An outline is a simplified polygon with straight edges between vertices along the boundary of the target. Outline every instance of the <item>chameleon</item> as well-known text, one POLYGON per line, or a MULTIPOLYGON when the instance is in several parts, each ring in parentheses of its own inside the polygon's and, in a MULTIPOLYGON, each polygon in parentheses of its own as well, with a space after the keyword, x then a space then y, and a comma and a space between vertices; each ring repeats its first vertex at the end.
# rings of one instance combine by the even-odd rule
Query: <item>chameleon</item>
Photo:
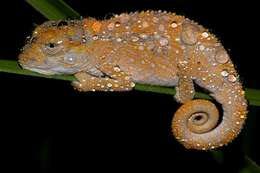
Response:
POLYGON ((247 115, 247 102, 244 91, 237 72, 227 51, 216 37, 205 28, 192 20, 174 13, 163 11, 148 11, 115 14, 109 19, 99 20, 91 17, 83 18, 79 20, 65 20, 47 21, 36 27, 18 57, 18 61, 22 68, 47 75, 62 74, 74 75, 76 79, 71 84, 76 90, 85 92, 92 91, 129 91, 134 89, 136 83, 171 87, 175 87, 176 93, 174 99, 182 105, 173 116, 171 130, 176 139, 187 149, 206 150, 215 149, 226 145, 235 139, 243 128, 247 115), (195 91, 194 86, 196 85, 208 92, 213 99, 221 105, 223 110, 219 111, 213 102, 203 99, 194 99, 195 91))

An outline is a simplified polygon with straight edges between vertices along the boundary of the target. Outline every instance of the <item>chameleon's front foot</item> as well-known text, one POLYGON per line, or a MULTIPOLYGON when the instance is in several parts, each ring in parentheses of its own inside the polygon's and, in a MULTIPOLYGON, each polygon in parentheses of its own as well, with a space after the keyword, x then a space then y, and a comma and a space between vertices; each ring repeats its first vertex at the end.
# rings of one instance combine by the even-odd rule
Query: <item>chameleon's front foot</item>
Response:
POLYGON ((110 65, 106 65, 102 67, 102 72, 103 70, 107 73, 104 77, 100 77, 92 76, 87 73, 83 72, 76 73, 75 76, 77 80, 72 82, 73 87, 78 90, 86 92, 87 91, 127 91, 132 90, 132 89, 135 85, 135 83, 131 81, 131 79, 129 75, 122 71, 119 67, 110 65))

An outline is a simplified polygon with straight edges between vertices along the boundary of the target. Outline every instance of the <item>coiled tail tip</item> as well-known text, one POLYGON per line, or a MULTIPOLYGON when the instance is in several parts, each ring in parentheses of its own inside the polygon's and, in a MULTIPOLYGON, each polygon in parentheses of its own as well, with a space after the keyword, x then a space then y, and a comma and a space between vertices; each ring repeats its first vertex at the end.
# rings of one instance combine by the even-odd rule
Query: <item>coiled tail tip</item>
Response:
POLYGON ((218 110, 215 105, 211 102, 207 100, 200 99, 196 99, 187 102, 180 107, 176 112, 172 121, 172 131, 177 140, 185 146, 185 148, 189 149, 206 150, 215 149, 227 144, 233 140, 240 132, 243 127, 247 112, 245 102, 238 103, 233 106, 229 106, 223 105, 224 114, 222 119, 219 118, 219 114, 218 110), (218 124, 219 119, 222 121, 218 124))

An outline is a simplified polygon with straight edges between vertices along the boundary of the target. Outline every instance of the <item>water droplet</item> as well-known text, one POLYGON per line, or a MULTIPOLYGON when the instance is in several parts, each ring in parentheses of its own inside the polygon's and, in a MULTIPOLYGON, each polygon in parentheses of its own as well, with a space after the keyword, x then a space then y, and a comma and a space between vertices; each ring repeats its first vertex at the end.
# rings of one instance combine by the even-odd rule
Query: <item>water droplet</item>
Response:
POLYGON ((91 38, 94 40, 98 40, 98 36, 96 35, 95 35, 91 38))
POLYGON ((116 21, 118 22, 115 22, 115 27, 119 27, 121 25, 120 22, 116 21))
POLYGON ((159 21, 159 19, 157 17, 153 17, 152 21, 155 23, 158 23, 159 21))
POLYGON ((144 46, 139 46, 138 49, 140 50, 144 50, 144 46))
POLYGON ((165 38, 161 38, 160 41, 159 41, 162 46, 164 46, 168 45, 169 41, 165 38))
POLYGON ((123 23, 127 23, 129 21, 130 17, 128 14, 124 13, 119 16, 120 18, 120 22, 123 23))
POLYGON ((184 24, 183 22, 183 26, 182 29, 183 27, 181 34, 181 39, 183 43, 189 45, 193 45, 197 43, 198 41, 197 35, 198 29, 198 27, 194 25, 189 22, 185 22, 184 24))
POLYGON ((226 77, 230 74, 225 70, 224 69, 221 73, 221 75, 224 77, 226 77))
POLYGON ((159 31, 163 32, 165 29, 164 25, 160 24, 158 28, 159 31))
POLYGON ((145 39, 147 39, 149 37, 145 34, 140 34, 140 38, 145 39))
POLYGON ((64 43, 62 42, 64 41, 60 40, 56 43, 59 44, 64 43))
POLYGON ((227 51, 221 50, 217 52, 215 58, 216 61, 221 64, 224 64, 228 62, 229 58, 228 54, 225 52, 227 51))
POLYGON ((145 28, 149 27, 149 26, 148 22, 144 21, 142 24, 142 27, 145 28))
POLYGON ((116 72, 120 72, 120 68, 118 67, 114 67, 114 71, 116 72))
POLYGON ((206 32, 203 32, 202 35, 202 37, 206 38, 210 35, 206 32))
POLYGON ((116 40, 117 42, 121 42, 123 40, 121 38, 117 38, 116 40))
POLYGON ((131 82, 130 85, 132 88, 135 87, 135 83, 133 82, 131 82))
POLYGON ((152 50, 155 46, 154 44, 149 44, 147 48, 148 50, 152 50))
POLYGON ((237 80, 236 76, 235 76, 232 74, 228 76, 228 80, 231 82, 235 82, 237 80))
POLYGON ((172 28, 176 28, 178 25, 174 20, 170 25, 172 28))
POLYGON ((114 23, 111 23, 107 26, 108 30, 113 30, 115 25, 114 23))
POLYGON ((134 36, 133 35, 132 40, 134 42, 136 42, 140 39, 138 37, 134 36))
POLYGON ((205 47, 204 45, 199 45, 199 50, 202 51, 206 48, 205 47))
POLYGON ((161 37, 159 34, 155 34, 154 37, 156 39, 160 39, 161 37))

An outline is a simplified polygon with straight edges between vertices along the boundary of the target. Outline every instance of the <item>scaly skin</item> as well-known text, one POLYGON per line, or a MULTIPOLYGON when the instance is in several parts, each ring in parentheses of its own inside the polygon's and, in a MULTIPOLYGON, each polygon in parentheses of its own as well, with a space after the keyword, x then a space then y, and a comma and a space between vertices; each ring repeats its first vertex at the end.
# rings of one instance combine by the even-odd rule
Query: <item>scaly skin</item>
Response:
POLYGON ((49 21, 37 27, 28 43, 24 48, 19 57, 19 61, 23 68, 45 74, 74 74, 77 79, 72 84, 78 91, 129 91, 138 83, 167 86, 176 86, 176 100, 183 104, 174 115, 172 126, 173 135, 187 148, 203 150, 212 149, 225 145, 234 139, 242 129, 247 113, 247 104, 241 84, 238 79, 238 75, 226 51, 214 36, 201 26, 190 20, 172 13, 148 11, 144 12, 117 15, 110 19, 99 21, 90 17, 79 21, 49 21), (219 124, 219 112, 213 103, 205 100, 192 100, 195 92, 194 83, 207 90, 223 107, 223 118, 219 124))

